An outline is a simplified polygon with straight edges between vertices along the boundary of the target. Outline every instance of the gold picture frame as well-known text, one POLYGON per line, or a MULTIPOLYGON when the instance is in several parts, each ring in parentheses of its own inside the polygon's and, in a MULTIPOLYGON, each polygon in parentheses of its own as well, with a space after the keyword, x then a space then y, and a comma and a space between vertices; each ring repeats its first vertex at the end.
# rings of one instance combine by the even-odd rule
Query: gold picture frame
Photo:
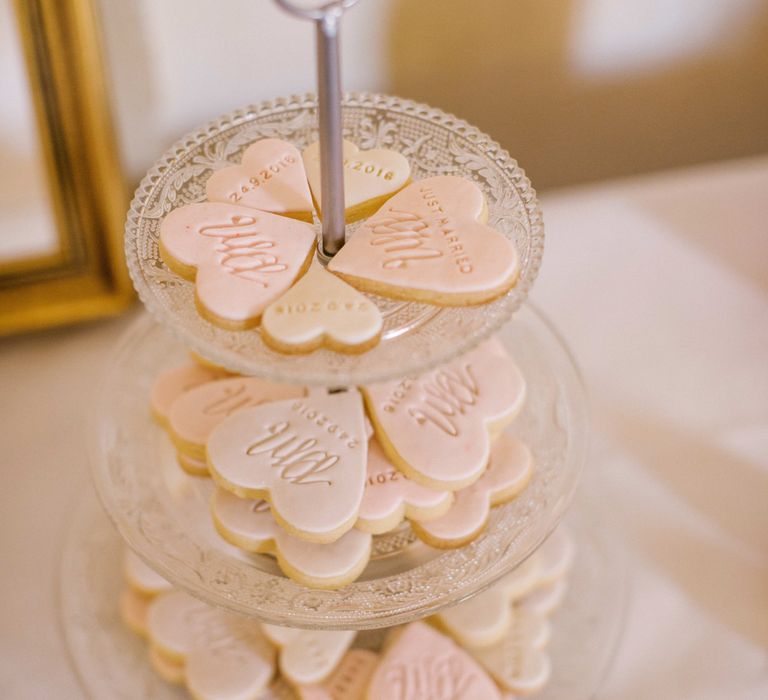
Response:
POLYGON ((93 0, 12 0, 32 95, 58 244, 55 252, 0 264, 0 336, 111 315, 125 308, 134 297, 123 254, 123 231, 127 198, 108 101, 99 33, 93 0))

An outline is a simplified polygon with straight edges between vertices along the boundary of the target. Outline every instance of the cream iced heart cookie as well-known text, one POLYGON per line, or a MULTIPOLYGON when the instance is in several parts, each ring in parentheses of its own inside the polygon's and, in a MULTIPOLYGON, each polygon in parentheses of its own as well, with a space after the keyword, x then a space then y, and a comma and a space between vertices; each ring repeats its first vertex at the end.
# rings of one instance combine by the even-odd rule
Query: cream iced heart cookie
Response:
POLYGON ((292 535, 315 542, 331 543, 350 529, 356 521, 365 486, 368 443, 361 397, 356 390, 332 394, 316 394, 300 399, 275 402, 242 410, 230 416, 211 433, 207 445, 209 469, 219 485, 241 497, 269 500, 275 519, 292 535))
POLYGON ((572 567, 575 556, 575 546, 572 536, 566 528, 559 526, 541 546, 536 553, 539 563, 539 585, 543 586, 554 583, 560 580, 569 572, 572 567))
MULTIPOLYGON (((394 151, 385 149, 361 150, 352 142, 343 140, 345 217, 348 224, 367 216, 378 209, 388 199, 410 182, 410 164, 404 156, 394 151)), ((315 142, 305 149, 302 154, 309 183, 317 210, 320 215, 322 202, 319 142, 315 142)))
POLYGON ((443 698, 453 700, 500 700, 500 691, 485 672, 469 654, 439 632, 422 622, 413 622, 398 632, 373 675, 368 689, 367 700, 425 700, 429 698, 443 698))
POLYGON ((507 633, 512 625, 514 617, 512 606, 515 601, 528 594, 536 588, 539 582, 539 565, 535 553, 519 566, 487 590, 462 603, 443 610, 434 617, 438 625, 468 649, 489 647, 499 642, 507 633))
POLYGON ((263 314, 261 325, 262 337, 267 344, 280 352, 289 353, 308 353, 324 345, 339 352, 356 353, 365 351, 378 343, 383 323, 381 314, 377 306, 365 296, 337 277, 329 273, 316 262, 305 275, 282 296, 270 305, 263 314))
POLYGON ((518 607, 523 608, 531 612, 541 616, 548 616, 554 613, 560 606, 565 597, 568 587, 567 577, 563 576, 562 578, 552 583, 546 584, 538 588, 524 597, 517 603, 518 607))
POLYGON ((274 554, 281 569, 287 576, 308 587, 331 589, 353 582, 362 572, 370 559, 372 536, 355 529, 350 530, 334 542, 323 544, 303 540, 289 534, 276 523, 266 501, 238 497, 222 489, 217 489, 212 500, 212 514, 215 526, 224 539, 245 551, 274 554))
POLYGON ((381 534, 393 530, 406 518, 414 520, 427 521, 440 517, 448 511, 453 501, 453 493, 428 488, 410 479, 397 469, 384 454, 377 440, 374 438, 369 442, 367 474, 365 490, 356 525, 358 529, 375 534, 381 534))
POLYGON ((122 621, 131 631, 140 636, 146 636, 147 631, 146 627, 148 611, 151 598, 142 595, 130 587, 121 592, 119 600, 119 612, 122 621))
POLYGON ((151 645, 167 660, 183 664, 185 682, 192 695, 203 700, 238 700, 255 697, 266 688, 274 673, 274 651, 263 635, 258 622, 241 618, 212 607, 180 591, 173 591, 159 596, 151 603, 147 620, 147 627, 151 645))
POLYGON ((491 675, 503 689, 521 695, 528 695, 539 691, 545 686, 551 674, 551 661, 544 648, 549 641, 550 627, 547 619, 525 610, 517 610, 513 624, 500 642, 489 648, 471 650, 471 654, 491 675))
POLYGON ((373 652, 362 649, 353 649, 345 654, 341 661, 329 678, 319 684, 311 685, 301 685, 297 687, 299 700, 365 700, 365 692, 370 678, 378 662, 378 656, 373 652))
POLYGON ((206 186, 208 201, 235 204, 311 222, 313 205, 301 153, 290 143, 277 139, 262 139, 249 146, 244 153, 240 164, 216 171, 209 179, 206 186))
POLYGON ((223 421, 239 411, 268 402, 301 397, 306 392, 303 388, 295 385, 279 384, 252 377, 230 377, 206 383, 182 394, 173 403, 168 414, 167 424, 171 438, 181 454, 193 460, 190 466, 196 467, 206 459, 205 445, 212 430, 223 421))
POLYGON ((125 579, 131 588, 138 593, 148 597, 152 597, 172 589, 171 584, 147 565, 144 561, 131 551, 126 549, 124 553, 123 562, 123 571, 125 579))
POLYGON ((180 395, 202 384, 227 376, 225 371, 207 366, 203 366, 194 361, 168 370, 159 375, 154 382, 150 394, 150 405, 153 416, 161 425, 167 426, 167 418, 172 404, 180 395))
POLYGON ((458 490, 476 481, 486 468, 490 456, 491 436, 510 422, 522 408, 525 396, 525 382, 519 370, 498 341, 493 339, 485 342, 462 357, 424 375, 366 386, 363 390, 375 432, 387 455, 399 469, 410 477, 432 488, 458 490))
POLYGON ((311 225, 285 217, 240 206, 220 203, 200 203, 183 206, 170 212, 160 225, 160 253, 163 260, 172 270, 186 279, 195 280, 196 300, 199 312, 214 324, 231 329, 244 329, 256 325, 265 308, 287 290, 308 268, 314 252, 316 233, 311 225))
POLYGON ((280 649, 279 660, 279 668, 282 675, 294 685, 316 684, 326 679, 340 663, 355 637, 355 631, 336 631, 306 630, 262 624, 262 628, 266 637, 280 649))
POLYGON ((339 253, 329 262, 328 269, 359 289, 391 297, 449 306, 462 306, 487 302, 507 292, 516 282, 519 271, 519 256, 512 241, 484 223, 487 217, 485 200, 479 188, 471 182, 455 176, 438 176, 414 182, 395 195, 375 214, 359 227, 339 253))
POLYGON ((425 522, 415 517, 412 527, 417 536, 431 546, 442 548, 453 548, 462 546, 479 536, 485 528, 492 507, 512 500, 528 485, 533 472, 533 460, 530 450, 521 441, 503 433, 494 442, 488 467, 481 477, 471 485, 456 492, 454 503, 442 517, 425 522))
POLYGON ((164 680, 169 683, 176 684, 183 684, 185 676, 184 664, 173 660, 165 656, 156 648, 150 646, 148 654, 151 666, 156 673, 164 680))

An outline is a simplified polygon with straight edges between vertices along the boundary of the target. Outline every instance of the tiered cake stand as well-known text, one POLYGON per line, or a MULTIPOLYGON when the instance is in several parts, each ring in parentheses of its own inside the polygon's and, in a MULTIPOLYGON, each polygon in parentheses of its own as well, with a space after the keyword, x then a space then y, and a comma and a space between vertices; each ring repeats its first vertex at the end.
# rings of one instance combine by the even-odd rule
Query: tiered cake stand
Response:
MULTIPOLYGON (((280 137, 302 148, 317 138, 317 105, 313 97, 291 97, 230 114, 184 138, 164 155, 142 181, 129 213, 126 242, 128 264, 140 297, 154 317, 141 317, 122 338, 111 363, 91 425, 93 477, 103 505, 123 540, 168 581, 213 605, 266 622, 307 628, 369 630, 357 637, 361 644, 377 645, 381 629, 425 617, 480 592, 531 555, 560 522, 572 500, 586 457, 587 425, 583 388, 566 345, 541 313, 524 301, 542 260, 543 230, 535 195, 523 172, 499 145, 466 123, 429 107, 387 96, 358 94, 344 99, 344 135, 364 149, 385 147, 403 153, 411 163, 413 180, 439 174, 459 175, 478 184, 489 203, 489 224, 515 241, 522 260, 520 281, 509 294, 480 307, 448 308, 371 297, 386 317, 382 342, 361 355, 342 355, 324 349, 301 357, 281 355, 264 346, 257 330, 227 332, 206 322, 195 310, 194 285, 169 272, 158 256, 159 221, 173 208, 204 199, 204 183, 214 170, 238 161, 247 144, 264 137, 280 137), (530 446, 537 464, 534 479, 519 498, 494 510, 485 534, 458 550, 440 551, 418 542, 407 525, 375 539, 373 559, 357 582, 335 591, 311 590, 285 577, 267 555, 248 555, 226 544, 216 533, 208 516, 211 480, 188 476, 180 470, 164 431, 152 421, 147 404, 151 382, 161 371, 183 361, 188 349, 233 371, 302 385, 352 386, 426 371, 467 351, 489 335, 497 334, 524 374, 528 389, 525 408, 508 430, 530 446)), ((63 560, 62 613, 73 660, 88 691, 95 697, 180 697, 181 692, 154 678, 136 641, 117 624, 120 537, 104 525, 104 516, 88 506, 75 521, 63 560)), ((609 543, 593 524, 591 509, 582 503, 571 521, 579 549, 570 591, 556 624, 553 680, 541 698, 590 698, 604 675, 619 635, 625 587, 609 543)))

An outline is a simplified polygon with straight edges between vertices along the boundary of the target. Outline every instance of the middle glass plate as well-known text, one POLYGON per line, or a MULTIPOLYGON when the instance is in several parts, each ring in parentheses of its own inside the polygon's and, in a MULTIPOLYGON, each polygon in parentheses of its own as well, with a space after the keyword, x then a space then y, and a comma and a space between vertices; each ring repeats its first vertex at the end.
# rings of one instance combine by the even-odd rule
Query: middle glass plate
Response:
POLYGON ((96 485, 105 507, 128 544, 167 580, 214 605, 276 624, 323 629, 366 629, 389 626, 421 618, 481 590, 523 561, 557 525, 570 501, 583 466, 586 449, 586 409, 579 374, 564 343, 543 316, 527 305, 498 335, 523 372, 529 389, 525 407, 508 431, 528 443, 535 457, 535 477, 522 495, 510 503, 494 509, 484 534, 459 550, 440 551, 417 541, 408 525, 376 538, 372 560, 358 581, 335 591, 311 590, 283 576, 271 556, 246 554, 224 542, 214 529, 209 512, 211 479, 187 476, 176 463, 175 452, 164 430, 151 419, 148 402, 151 384, 159 372, 185 361, 185 348, 147 317, 139 319, 120 341, 94 415, 92 461, 96 485))

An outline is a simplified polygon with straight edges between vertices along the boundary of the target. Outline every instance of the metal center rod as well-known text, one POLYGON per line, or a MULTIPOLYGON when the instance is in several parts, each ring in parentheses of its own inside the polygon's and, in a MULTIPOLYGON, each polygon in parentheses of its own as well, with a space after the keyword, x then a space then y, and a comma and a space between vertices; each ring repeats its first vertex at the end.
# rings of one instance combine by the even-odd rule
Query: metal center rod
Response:
POLYGON ((320 146, 322 236, 322 254, 329 259, 343 247, 345 240, 345 211, 341 104, 342 96, 340 62, 339 33, 342 10, 326 12, 321 18, 316 19, 317 69, 320 146))

